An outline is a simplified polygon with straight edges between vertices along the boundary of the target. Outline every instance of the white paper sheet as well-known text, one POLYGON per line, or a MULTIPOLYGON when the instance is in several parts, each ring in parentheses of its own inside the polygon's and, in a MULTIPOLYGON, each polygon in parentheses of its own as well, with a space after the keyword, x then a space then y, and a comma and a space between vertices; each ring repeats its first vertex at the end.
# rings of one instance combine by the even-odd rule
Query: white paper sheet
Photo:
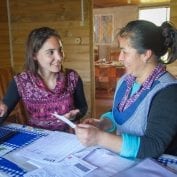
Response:
POLYGON ((11 147, 4 144, 0 144, 0 157, 4 156, 6 154, 15 149, 15 147, 11 147))
MULTIPOLYGON (((106 149, 99 148, 95 148, 97 149, 94 149, 89 153, 85 156, 83 156, 83 160, 87 161, 89 163, 94 164, 92 165, 99 167, 87 176, 89 177, 101 177, 99 176, 109 177, 121 171, 129 168, 136 163, 135 161, 125 158, 122 157, 117 154, 110 151, 106 149)), ((78 154, 76 153, 78 156, 79 154, 78 152, 78 154)), ((83 151, 85 151, 84 149, 83 151)))
POLYGON ((103 149, 99 147, 89 147, 71 156, 74 157, 70 159, 70 157, 63 160, 57 164, 51 164, 43 167, 43 168, 27 173, 24 177, 49 177, 53 176, 58 177, 84 177, 82 176, 89 177, 109 177, 115 175, 116 173, 129 168, 136 163, 136 162, 122 157, 105 149, 103 149), (78 168, 76 167, 81 167, 80 166, 84 168, 78 168), (75 165, 79 163, 79 166, 75 165))
POLYGON ((35 170, 24 175, 24 177, 55 177, 82 177, 88 174, 97 168, 97 167, 92 165, 85 161, 74 156, 70 156, 61 161, 60 163, 56 164, 49 165, 40 169, 35 170))
POLYGON ((56 113, 53 113, 52 115, 59 119, 63 121, 67 124, 72 128, 75 128, 77 126, 75 124, 65 117, 60 115, 56 113))
POLYGON ((16 152, 16 155, 25 157, 26 158, 30 159, 44 163, 56 163, 60 161, 69 155, 80 150, 85 148, 78 140, 76 136, 77 135, 61 132, 54 132, 45 137, 43 137, 37 140, 33 143, 27 146, 16 152))

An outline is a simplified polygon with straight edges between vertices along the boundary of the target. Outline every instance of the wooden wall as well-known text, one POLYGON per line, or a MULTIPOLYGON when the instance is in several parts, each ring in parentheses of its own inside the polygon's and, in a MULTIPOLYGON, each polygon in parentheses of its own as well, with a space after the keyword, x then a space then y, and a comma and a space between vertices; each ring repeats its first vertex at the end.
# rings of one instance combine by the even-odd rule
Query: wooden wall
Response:
POLYGON ((170 19, 177 27, 177 1, 175 0, 171 0, 170 7, 170 19))
MULTIPOLYGON (((83 7, 83 11, 81 9, 81 0, 37 0, 33 1, 29 0, 12 0, 14 1, 7 0, 9 4, 8 8, 10 20, 10 27, 9 25, 11 39, 12 43, 11 58, 12 62, 11 63, 15 72, 19 72, 23 70, 24 60, 24 55, 25 43, 28 35, 31 30, 38 27, 47 26, 54 28, 59 32, 63 40, 65 54, 66 56, 64 64, 66 67, 75 69, 80 75, 84 83, 84 87, 89 108, 88 115, 89 113, 90 117, 93 112, 94 102, 94 95, 92 92, 91 84, 92 70, 91 63, 93 59, 92 38, 92 28, 91 24, 92 14, 92 1, 88 0, 84 0, 83 7), (81 16, 82 12, 83 12, 83 16, 81 16)), ((6 0, 1 0, 0 1, 3 1, 3 7, 2 5, 3 12, 0 11, 1 21, 5 21, 7 23, 7 16, 4 16, 5 12, 7 15, 5 4, 6 6, 6 0)), ((3 48, 7 51, 0 52, 3 53, 3 58, 10 58, 7 52, 10 49, 7 49, 9 44, 5 47, 1 44, 0 49, 3 48)), ((8 32, 7 25, 8 24, 0 24, 0 35, 2 31, 8 32)), ((3 38, 8 37, 6 33, 3 33, 3 38)), ((6 65, 5 60, 3 65, 6 65)), ((8 42, 7 38, 5 41, 8 42)))
POLYGON ((10 58, 10 53, 9 36, 8 24, 7 7, 6 0, 0 0, 0 67, 5 66, 9 66, 11 65, 10 58))

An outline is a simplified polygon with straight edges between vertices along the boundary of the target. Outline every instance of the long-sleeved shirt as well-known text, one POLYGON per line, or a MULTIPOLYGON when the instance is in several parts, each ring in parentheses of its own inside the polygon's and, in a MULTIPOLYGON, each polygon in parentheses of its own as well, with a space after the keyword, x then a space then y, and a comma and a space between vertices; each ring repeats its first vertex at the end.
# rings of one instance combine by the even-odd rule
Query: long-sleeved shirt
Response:
MULTIPOLYGON (((127 157, 136 158, 157 157, 164 153, 172 154, 173 155, 177 155, 177 94, 177 83, 175 79, 169 85, 165 85, 166 82, 162 78, 162 85, 165 87, 159 87, 158 91, 153 93, 154 88, 148 92, 153 94, 146 94, 146 100, 141 98, 136 101, 124 115, 124 120, 121 115, 114 117, 111 111, 103 115, 102 114, 102 118, 106 117, 112 120, 114 126, 109 130, 113 131, 116 126, 119 132, 120 130, 123 140, 123 142, 120 154, 127 157), (129 119, 125 119, 127 115, 133 116, 131 120, 129 119), (128 123, 125 127, 123 120, 124 121, 128 123), (122 129, 119 129, 120 126, 124 126, 122 129), (119 121, 120 122, 115 121, 116 117, 119 121), (138 102, 141 103, 137 106, 138 102), (130 111, 135 110, 133 113, 130 111)), ((121 97, 122 91, 123 90, 119 90, 118 97, 121 97)), ((156 81, 157 85, 160 82, 156 81)))
POLYGON ((83 87, 83 83, 80 77, 76 72, 72 70, 68 70, 68 74, 64 76, 62 75, 58 76, 57 84, 56 88, 52 92, 46 89, 46 87, 41 80, 28 73, 23 73, 19 75, 20 79, 13 79, 10 83, 5 96, 4 95, 3 102, 8 106, 7 116, 14 108, 20 99, 23 101, 28 114, 29 124, 36 127, 49 129, 56 130, 60 130, 59 125, 57 125, 58 121, 55 118, 54 124, 52 123, 54 119, 53 117, 49 118, 53 110, 60 114, 64 114, 73 109, 79 109, 80 113, 76 116, 75 120, 78 120, 86 114, 88 108, 85 96, 83 87), (30 118, 35 119, 35 121, 30 122, 30 118), (46 125, 42 124, 46 121, 46 125), (41 125, 37 123, 41 121, 41 125), (23 78, 23 74, 26 76, 23 78), (68 99, 72 100, 68 102, 68 99), (73 79, 76 77, 78 79, 73 79))

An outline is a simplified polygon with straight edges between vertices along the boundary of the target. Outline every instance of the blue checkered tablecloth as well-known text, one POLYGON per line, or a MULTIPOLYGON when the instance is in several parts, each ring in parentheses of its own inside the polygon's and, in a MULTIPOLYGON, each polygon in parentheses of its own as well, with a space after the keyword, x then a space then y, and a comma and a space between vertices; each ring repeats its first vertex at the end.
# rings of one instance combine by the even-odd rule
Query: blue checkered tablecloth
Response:
MULTIPOLYGON (((17 149, 25 146, 30 144, 36 140, 48 134, 46 130, 32 128, 32 127, 22 125, 14 124, 7 124, 5 125, 0 127, 0 131, 2 129, 13 130, 17 131, 17 133, 6 141, 1 144, 0 145, 0 151, 1 151, 5 150, 3 148, 5 147, 11 149, 10 153, 11 152, 17 149)), ((21 168, 17 165, 5 158, 3 156, 7 154, 4 154, 0 156, 0 171, 1 177, 3 173, 10 177, 23 177, 23 176, 26 172, 25 170, 21 168)), ((6 152, 9 153, 9 152, 10 151, 6 152)))

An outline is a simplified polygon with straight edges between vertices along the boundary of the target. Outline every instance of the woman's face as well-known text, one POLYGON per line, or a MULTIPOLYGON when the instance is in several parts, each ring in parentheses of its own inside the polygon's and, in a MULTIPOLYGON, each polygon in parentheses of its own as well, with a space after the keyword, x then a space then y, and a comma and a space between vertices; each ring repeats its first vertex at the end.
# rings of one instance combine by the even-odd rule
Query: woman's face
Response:
POLYGON ((120 51, 119 60, 125 67, 127 75, 128 74, 130 74, 136 77, 140 76, 143 71, 143 69, 145 65, 144 58, 144 54, 139 54, 136 49, 135 50, 132 46, 131 48, 131 44, 128 38, 123 38, 119 37, 118 42, 119 40, 120 51))
POLYGON ((61 69, 61 64, 63 60, 64 55, 63 48, 61 41, 57 38, 53 36, 48 39, 47 39, 41 48, 36 54, 34 59, 38 61, 38 65, 40 70, 42 70, 46 72, 59 72, 61 69))

